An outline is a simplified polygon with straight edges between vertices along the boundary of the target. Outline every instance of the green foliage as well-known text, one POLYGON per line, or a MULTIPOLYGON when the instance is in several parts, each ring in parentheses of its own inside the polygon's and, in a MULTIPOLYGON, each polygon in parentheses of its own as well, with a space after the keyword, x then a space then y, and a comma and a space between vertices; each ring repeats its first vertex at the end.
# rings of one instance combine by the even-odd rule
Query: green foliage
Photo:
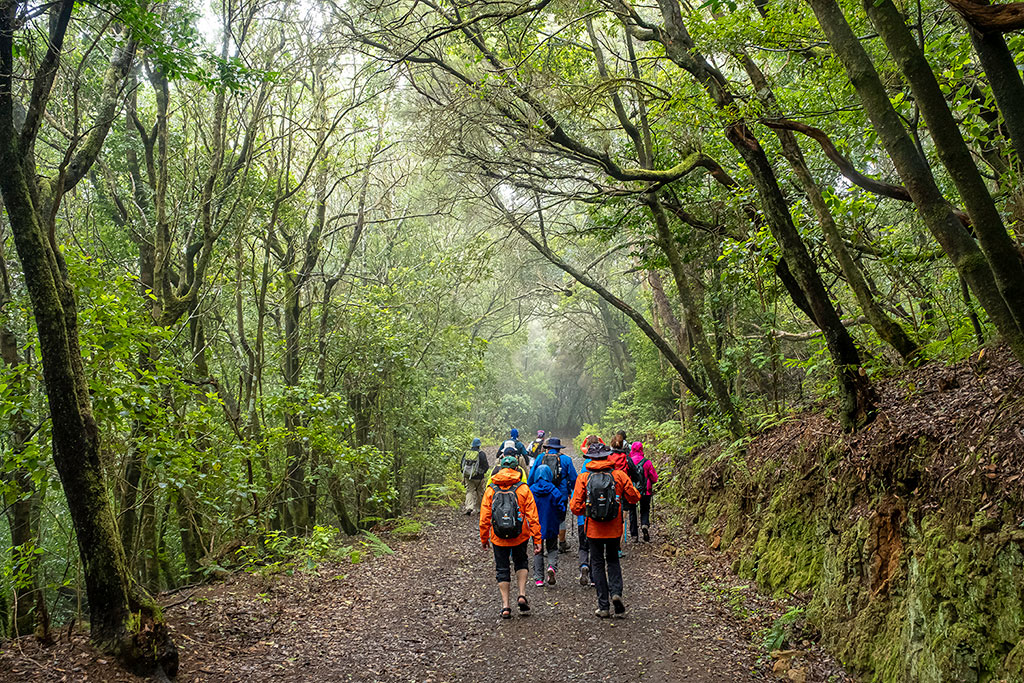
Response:
POLYGON ((756 635, 762 649, 769 653, 775 650, 786 649, 799 632, 800 624, 804 619, 804 607, 795 606, 789 608, 784 614, 776 619, 771 626, 764 629, 756 635))

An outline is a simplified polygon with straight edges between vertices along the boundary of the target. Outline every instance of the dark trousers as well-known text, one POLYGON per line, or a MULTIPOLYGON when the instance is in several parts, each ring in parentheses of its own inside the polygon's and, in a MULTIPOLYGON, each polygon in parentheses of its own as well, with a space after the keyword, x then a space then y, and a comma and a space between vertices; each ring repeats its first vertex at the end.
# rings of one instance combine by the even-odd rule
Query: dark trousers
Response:
POLYGON ((510 582, 511 578, 510 565, 510 560, 516 571, 527 569, 528 565, 527 554, 527 541, 515 546, 499 546, 492 543, 496 567, 496 578, 498 583, 505 582, 510 582))
POLYGON ((581 567, 590 565, 589 543, 586 534, 586 529, 585 525, 578 525, 579 551, 579 566, 581 567))
POLYGON ((639 509, 639 522, 640 526, 650 526, 650 512, 652 495, 645 495, 641 497, 638 505, 634 505, 624 506, 629 515, 629 534, 635 540, 639 538, 638 519, 638 507, 639 509))
POLYGON ((599 609, 608 610, 610 606, 610 595, 622 595, 623 583, 619 556, 620 538, 605 539, 589 538, 591 569, 591 579, 595 582, 599 609))

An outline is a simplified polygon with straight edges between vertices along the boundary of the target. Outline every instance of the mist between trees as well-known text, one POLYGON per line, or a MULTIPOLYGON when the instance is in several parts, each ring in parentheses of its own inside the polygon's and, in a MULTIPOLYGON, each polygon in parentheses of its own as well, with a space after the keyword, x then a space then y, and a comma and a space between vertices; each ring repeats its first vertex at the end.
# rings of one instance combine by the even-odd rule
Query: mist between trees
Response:
POLYGON ((425 490, 457 486, 454 463, 475 434, 494 441, 512 426, 575 435, 583 424, 626 425, 680 440, 739 439, 776 416, 815 404, 855 431, 875 418, 873 379, 909 365, 956 360, 996 340, 1024 359, 1024 282, 1019 237, 1024 106, 1019 25, 1011 11, 959 1, 837 3, 833 0, 629 4, 626 0, 294 3, 32 3, 10 0, 0 10, 0 318, 3 509, 0 633, 41 634, 77 615, 89 621, 94 641, 135 671, 176 670, 178 656, 150 594, 222 572, 240 546, 273 531, 300 536, 323 524, 353 535, 414 505, 425 490))

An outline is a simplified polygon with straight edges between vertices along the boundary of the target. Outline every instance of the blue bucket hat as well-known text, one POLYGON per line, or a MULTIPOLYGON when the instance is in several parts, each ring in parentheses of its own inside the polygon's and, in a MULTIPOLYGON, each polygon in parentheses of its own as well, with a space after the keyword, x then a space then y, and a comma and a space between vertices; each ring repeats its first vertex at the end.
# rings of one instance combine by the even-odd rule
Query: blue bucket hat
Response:
POLYGON ((472 442, 472 446, 470 446, 474 449, 478 449, 481 445, 481 441, 480 438, 474 438, 472 442))

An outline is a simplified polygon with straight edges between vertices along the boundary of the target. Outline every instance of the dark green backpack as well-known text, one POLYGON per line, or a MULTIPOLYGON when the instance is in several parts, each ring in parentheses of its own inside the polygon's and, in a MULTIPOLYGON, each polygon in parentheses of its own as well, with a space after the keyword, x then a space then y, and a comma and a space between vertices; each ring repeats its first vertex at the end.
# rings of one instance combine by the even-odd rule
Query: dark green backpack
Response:
POLYGON ((520 481, 508 489, 502 489, 492 482, 491 487, 494 492, 491 505, 491 524, 496 536, 503 539, 514 539, 522 533, 523 527, 523 519, 519 507, 516 491, 524 483, 520 481))

